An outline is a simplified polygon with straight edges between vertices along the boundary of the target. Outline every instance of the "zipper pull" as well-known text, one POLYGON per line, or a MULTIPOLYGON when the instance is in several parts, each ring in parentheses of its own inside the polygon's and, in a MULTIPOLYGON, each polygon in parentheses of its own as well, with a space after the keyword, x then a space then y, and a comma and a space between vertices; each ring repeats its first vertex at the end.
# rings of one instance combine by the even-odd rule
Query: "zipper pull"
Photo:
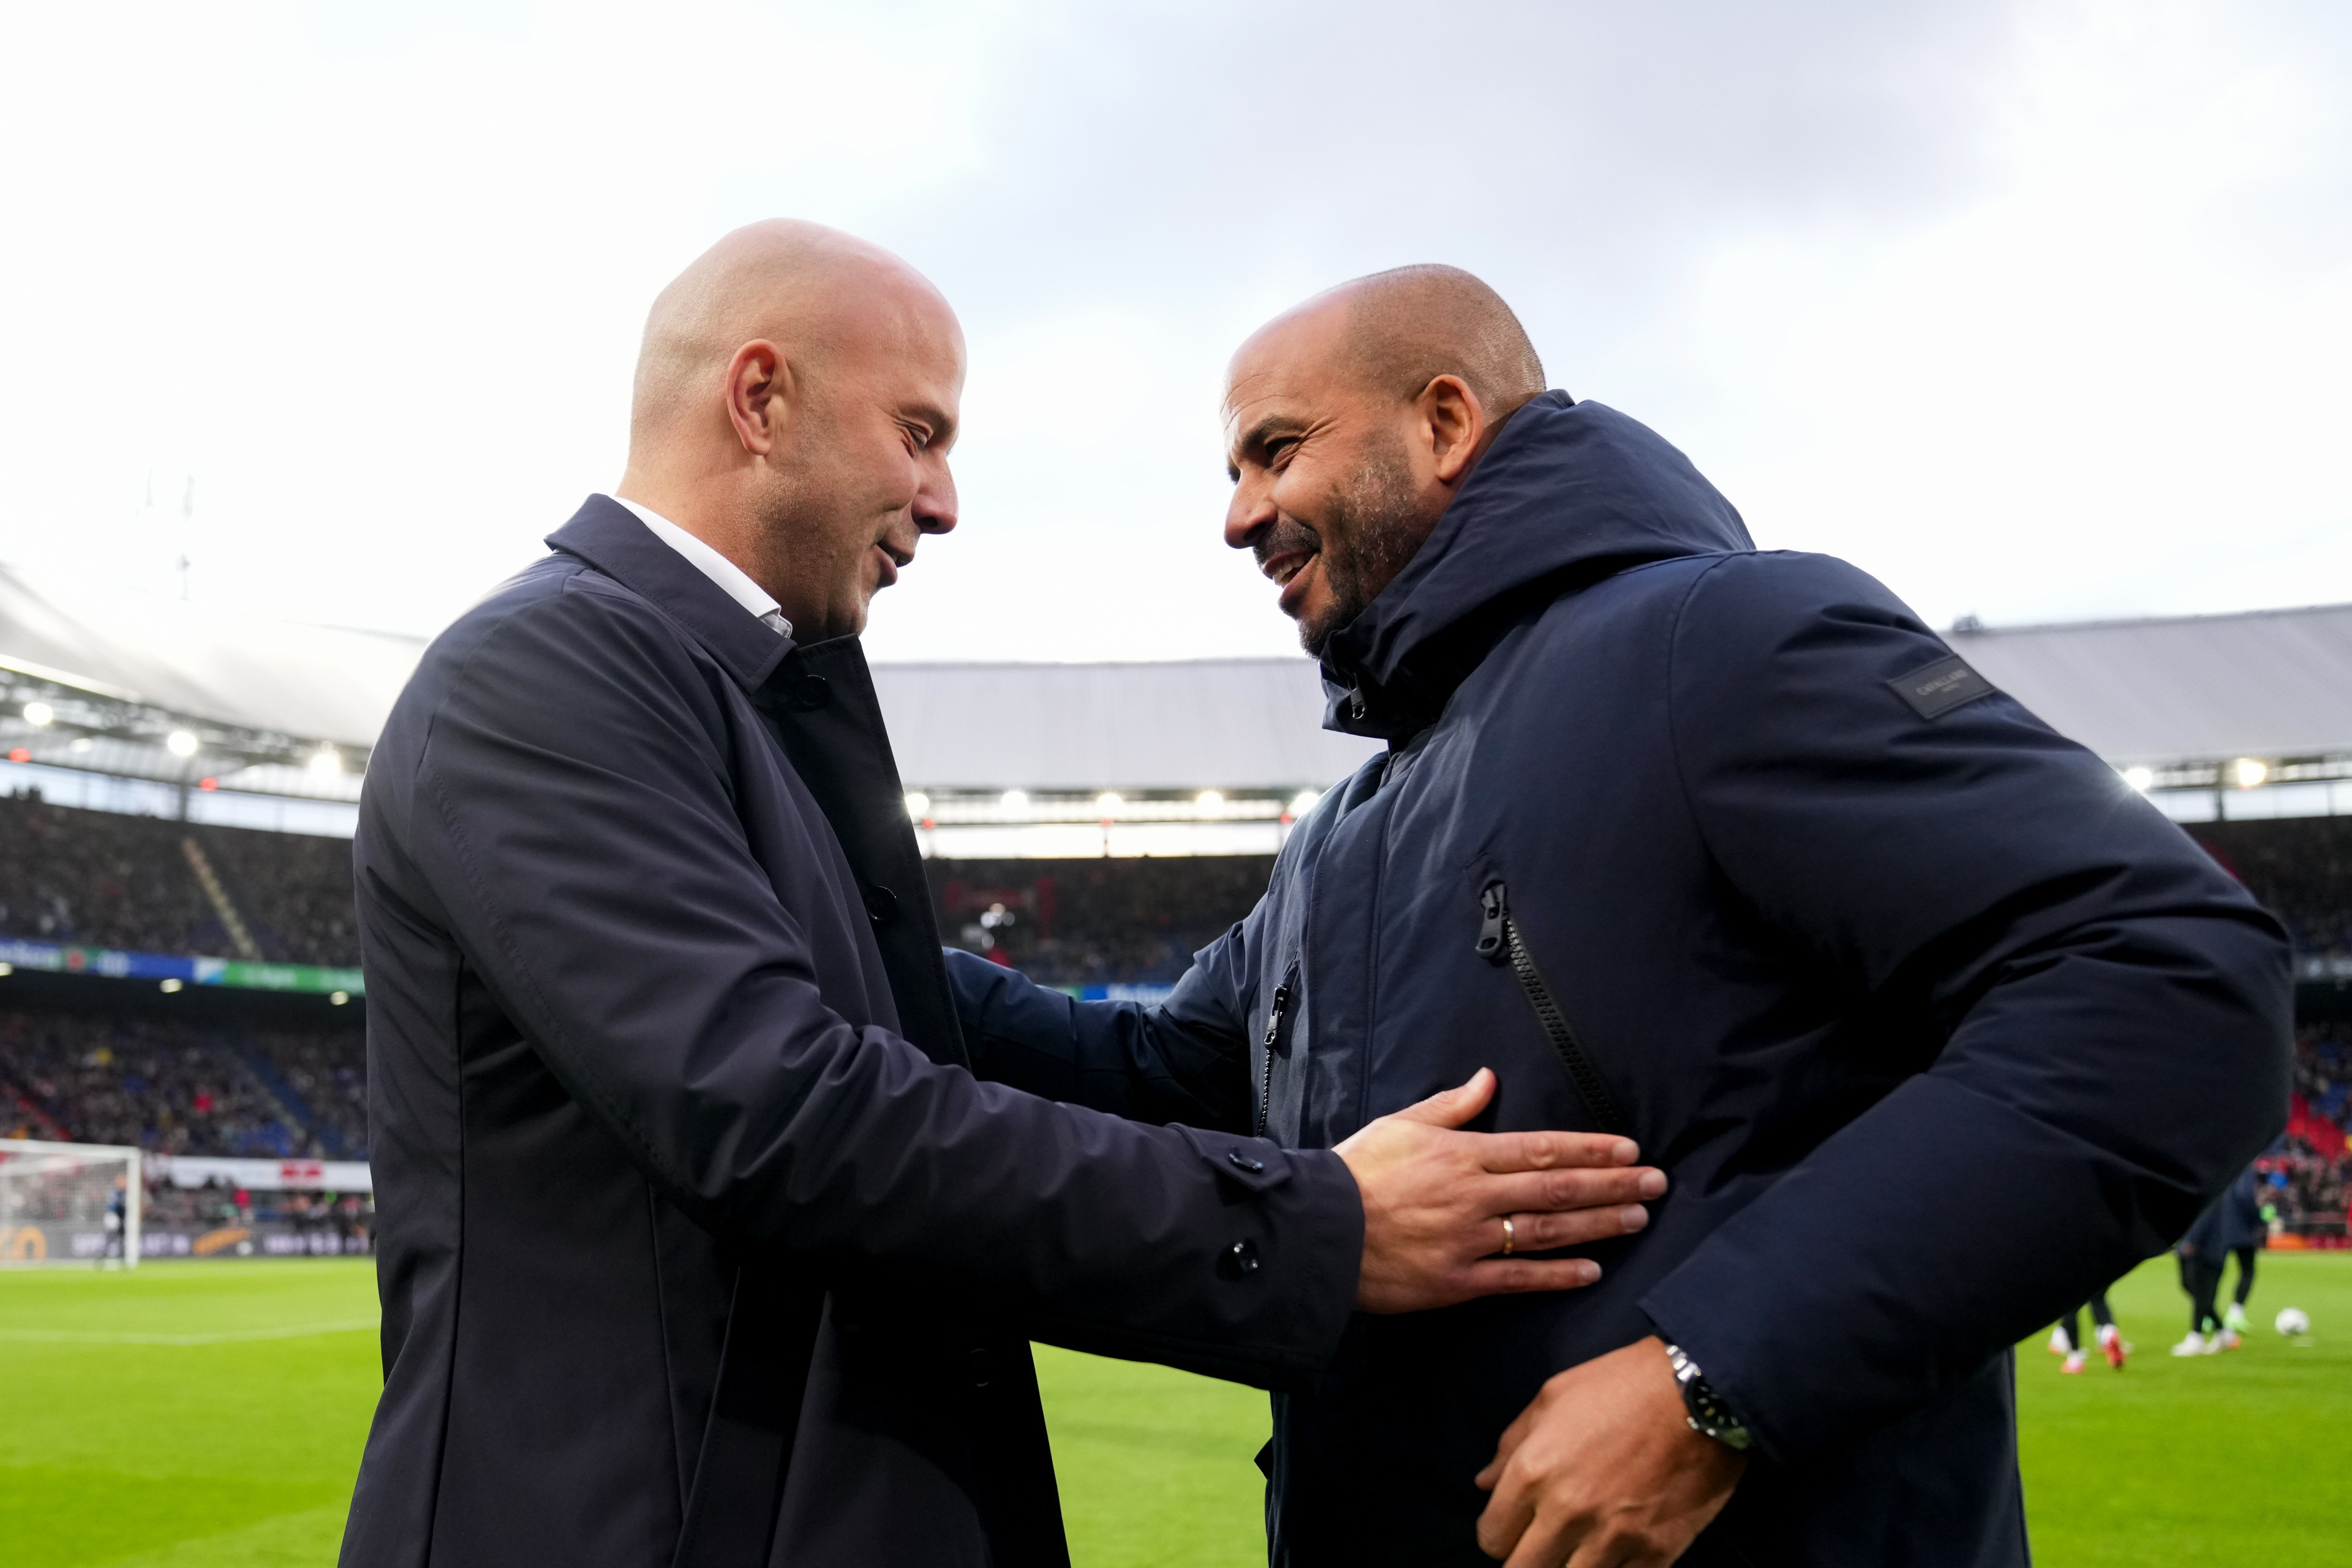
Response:
POLYGON ((1265 1067, 1258 1109, 1256 1131, 1263 1136, 1270 1127, 1272 1076, 1275 1060, 1275 1050, 1282 1019, 1286 1012, 1290 993, 1288 985, 1278 985, 1271 1001, 1268 1022, 1264 1038, 1265 1067))
POLYGON ((1286 1010, 1290 994, 1287 985, 1277 986, 1272 1000, 1268 1021, 1263 1044, 1270 1058, 1276 1042, 1281 1022, 1286 1010))
POLYGON ((1507 924, 1508 916, 1506 887, 1498 880, 1487 885, 1480 896, 1482 922, 1475 948, 1476 954, 1491 963, 1501 963, 1507 955, 1507 924))

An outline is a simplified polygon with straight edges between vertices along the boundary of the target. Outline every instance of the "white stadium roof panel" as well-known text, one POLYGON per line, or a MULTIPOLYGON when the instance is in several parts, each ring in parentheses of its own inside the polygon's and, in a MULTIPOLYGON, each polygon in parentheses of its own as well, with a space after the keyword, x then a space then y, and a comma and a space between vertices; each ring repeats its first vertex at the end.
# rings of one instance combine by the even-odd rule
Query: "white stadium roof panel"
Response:
POLYGON ((2078 623, 1951 632, 1948 641, 1971 666, 2059 730, 2118 766, 2251 757, 2277 758, 2352 752, 2352 605, 2213 616, 2078 623))
POLYGON ((392 703, 425 647, 424 639, 228 615, 171 600, 76 604, 0 567, 0 659, 20 673, 193 717, 364 748, 371 746, 392 703))
MULTIPOLYGON (((1138 663, 879 663, 874 674, 903 777, 911 789, 953 792, 1276 791, 1327 786, 1351 772, 1378 745, 1321 729, 1324 697, 1314 662, 1294 657, 1138 663)), ((2352 605, 2231 615, 1966 630, 1947 634, 1951 646, 1994 683, 2119 767, 2257 758, 2352 757, 2352 605)), ((0 664, 25 675, 199 719, 363 749, 370 746, 424 645, 424 639, 233 616, 172 601, 85 603, 72 591, 51 591, 0 567, 0 664)), ((228 787, 277 788, 259 771, 228 787)), ((108 771, 103 758, 84 745, 85 765, 108 771)), ((13 713, 0 715, 0 729, 26 730, 13 713)))
POLYGON ((903 780, 927 789, 1061 791, 1111 790, 1273 789, 1326 785, 1351 773, 1380 743, 1322 730, 1325 701, 1317 665, 1298 657, 1140 663, 1061 664, 957 663, 877 665, 874 674, 903 780))

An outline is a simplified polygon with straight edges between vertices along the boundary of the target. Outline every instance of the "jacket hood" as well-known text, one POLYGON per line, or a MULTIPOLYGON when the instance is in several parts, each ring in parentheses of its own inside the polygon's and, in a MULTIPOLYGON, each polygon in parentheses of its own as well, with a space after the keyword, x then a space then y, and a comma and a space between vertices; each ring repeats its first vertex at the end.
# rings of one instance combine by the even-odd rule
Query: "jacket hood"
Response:
POLYGON ((1742 518, 1679 451, 1642 424, 1608 407, 1554 390, 1532 399, 1509 418, 1421 549, 1365 611, 1333 637, 1323 656, 1328 728, 1388 739, 1408 735, 1424 726, 1523 609, 1643 562, 1753 550, 1742 518))

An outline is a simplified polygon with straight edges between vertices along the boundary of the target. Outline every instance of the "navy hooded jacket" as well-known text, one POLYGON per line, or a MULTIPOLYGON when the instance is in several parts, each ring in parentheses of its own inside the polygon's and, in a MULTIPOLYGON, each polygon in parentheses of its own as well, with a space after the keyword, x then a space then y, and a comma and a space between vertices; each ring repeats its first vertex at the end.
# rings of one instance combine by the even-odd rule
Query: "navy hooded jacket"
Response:
POLYGON ((1754 551, 1737 512, 1678 452, 1628 417, 1552 392, 1512 416, 1416 557, 1327 651, 1334 727, 1391 742, 1297 825, 1255 911, 1205 951, 1164 1007, 1076 1003, 968 956, 950 961, 977 1071, 1131 1116, 1188 1118, 1317 1148, 1491 1065, 1501 1082, 1486 1127, 1591 1129, 1603 1101, 1675 1182, 1644 1233, 1591 1248, 1605 1274, 1591 1289, 1355 1321, 1338 1363, 1313 1393, 1276 1395, 1268 1517, 1278 1565, 1477 1563, 1475 1472, 1546 1377, 1651 1333, 1684 1346, 1759 1445, 1735 1498, 1686 1563, 2024 1564, 2009 1345, 2170 1243, 2284 1122, 2291 995, 2282 932, 2233 881, 2104 763, 1982 682, 1879 583, 1832 558, 1754 551), (1497 908, 1598 1072, 1581 1093, 1495 936, 1497 908))

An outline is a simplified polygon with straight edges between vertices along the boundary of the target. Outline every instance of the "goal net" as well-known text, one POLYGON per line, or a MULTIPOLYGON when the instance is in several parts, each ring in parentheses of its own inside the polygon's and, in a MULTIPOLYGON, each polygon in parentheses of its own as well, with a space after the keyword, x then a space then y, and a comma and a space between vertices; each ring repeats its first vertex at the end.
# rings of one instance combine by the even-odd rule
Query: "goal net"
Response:
POLYGON ((0 1268, 62 1265, 136 1267, 140 1258, 141 1151, 128 1147, 0 1140, 0 1268))

